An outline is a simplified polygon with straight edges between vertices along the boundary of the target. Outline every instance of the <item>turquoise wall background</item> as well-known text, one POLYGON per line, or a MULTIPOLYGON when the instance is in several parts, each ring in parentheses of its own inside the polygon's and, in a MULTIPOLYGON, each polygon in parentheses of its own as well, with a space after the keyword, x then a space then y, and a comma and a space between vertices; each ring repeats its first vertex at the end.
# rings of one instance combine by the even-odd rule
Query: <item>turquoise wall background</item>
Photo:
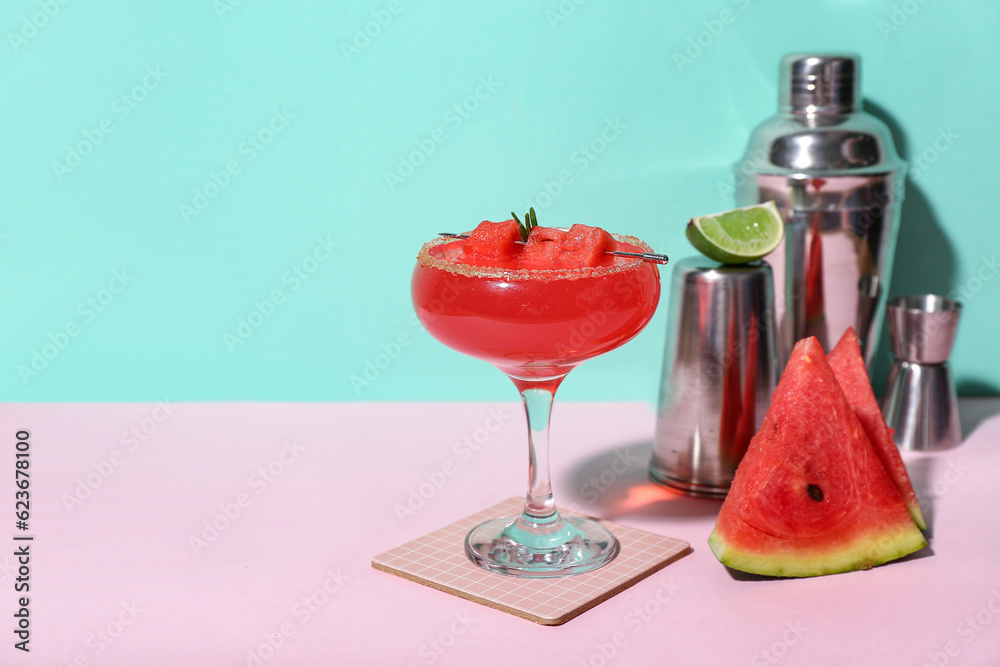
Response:
MULTIPOLYGON (((441 346, 420 329, 409 306, 409 277, 419 245, 440 230, 462 230, 534 204, 544 224, 592 223, 642 237, 675 258, 693 253, 682 233, 688 217, 732 207, 725 189, 751 128, 776 110, 777 60, 787 52, 849 50, 862 54, 863 89, 869 108, 889 118, 915 175, 908 188, 892 293, 962 291, 965 308, 953 360, 960 392, 996 393, 1000 383, 998 245, 994 184, 1000 152, 1000 6, 993 2, 731 1, 688 3, 558 0, 482 3, 387 0, 352 2, 221 0, 161 4, 10 0, 0 10, 0 99, 3 103, 0 143, 0 309, 4 320, 0 389, 8 401, 514 399, 513 388, 497 371, 441 346)), ((664 301, 653 323, 633 343, 577 369, 560 389, 563 399, 655 400, 667 309, 664 301)), ((882 345, 876 391, 884 385, 888 346, 882 345)))

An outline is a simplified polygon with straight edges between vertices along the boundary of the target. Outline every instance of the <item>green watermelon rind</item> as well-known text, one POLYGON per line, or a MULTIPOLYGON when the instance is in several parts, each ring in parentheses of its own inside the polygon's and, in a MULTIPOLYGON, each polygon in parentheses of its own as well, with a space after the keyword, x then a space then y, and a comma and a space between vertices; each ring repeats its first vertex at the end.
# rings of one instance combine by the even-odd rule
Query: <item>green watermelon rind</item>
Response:
POLYGON ((910 521, 896 529, 860 537, 847 546, 835 550, 825 549, 816 552, 813 556, 797 551, 786 553, 754 553, 741 551, 727 544, 721 534, 714 529, 708 541, 711 551, 721 563, 732 569, 753 574, 778 577, 808 577, 842 573, 866 569, 898 559, 920 550, 928 545, 923 533, 910 521))

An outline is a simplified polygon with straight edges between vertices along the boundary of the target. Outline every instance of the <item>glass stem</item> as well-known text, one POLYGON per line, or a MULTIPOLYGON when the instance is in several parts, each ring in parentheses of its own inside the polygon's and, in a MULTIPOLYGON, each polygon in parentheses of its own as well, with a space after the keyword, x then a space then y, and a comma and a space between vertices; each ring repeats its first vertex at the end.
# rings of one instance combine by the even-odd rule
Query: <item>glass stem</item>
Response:
POLYGON ((529 483, 523 515, 524 520, 533 524, 550 524, 556 522, 559 518, 552 492, 549 467, 549 430, 551 410, 555 392, 563 378, 541 381, 528 381, 513 379, 520 392, 525 409, 528 425, 529 465, 529 483))

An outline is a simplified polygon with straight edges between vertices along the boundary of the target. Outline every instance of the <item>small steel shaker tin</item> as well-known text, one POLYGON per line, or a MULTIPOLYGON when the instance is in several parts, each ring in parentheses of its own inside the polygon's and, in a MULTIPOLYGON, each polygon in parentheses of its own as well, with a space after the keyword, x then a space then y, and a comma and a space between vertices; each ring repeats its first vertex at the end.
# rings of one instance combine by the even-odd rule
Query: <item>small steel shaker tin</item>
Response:
POLYGON ((737 466, 764 417, 777 381, 778 365, 774 318, 772 270, 766 261, 737 266, 723 265, 700 256, 684 258, 675 265, 672 278, 666 342, 650 475, 653 481, 695 496, 721 497, 727 494, 737 466))

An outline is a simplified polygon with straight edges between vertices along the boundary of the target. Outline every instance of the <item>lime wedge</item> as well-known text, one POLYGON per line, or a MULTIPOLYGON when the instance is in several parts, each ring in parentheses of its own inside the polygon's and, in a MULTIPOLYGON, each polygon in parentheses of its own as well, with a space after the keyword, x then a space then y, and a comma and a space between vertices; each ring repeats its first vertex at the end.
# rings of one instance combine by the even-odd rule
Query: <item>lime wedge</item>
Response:
POLYGON ((760 259, 776 249, 784 237, 784 221, 772 200, 765 203, 693 218, 687 224, 686 235, 695 248, 711 259, 728 264, 740 264, 760 259))

